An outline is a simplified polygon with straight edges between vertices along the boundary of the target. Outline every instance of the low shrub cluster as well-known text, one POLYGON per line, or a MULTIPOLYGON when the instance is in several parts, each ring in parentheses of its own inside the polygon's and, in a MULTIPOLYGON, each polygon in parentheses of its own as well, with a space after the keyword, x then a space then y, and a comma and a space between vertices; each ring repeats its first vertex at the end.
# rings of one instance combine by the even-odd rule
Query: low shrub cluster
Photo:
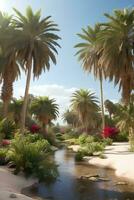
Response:
POLYGON ((40 181, 44 180, 42 181, 54 180, 57 178, 58 174, 57 166, 52 158, 51 151, 51 147, 48 141, 44 139, 40 136, 36 134, 29 134, 25 136, 19 135, 21 134, 16 134, 15 138, 12 140, 10 145, 8 149, 0 149, 0 164, 4 164, 4 161, 8 160, 8 161, 11 165, 15 166, 15 170, 14 173, 17 174, 22 171, 27 176, 31 175, 35 177, 38 177, 40 181))

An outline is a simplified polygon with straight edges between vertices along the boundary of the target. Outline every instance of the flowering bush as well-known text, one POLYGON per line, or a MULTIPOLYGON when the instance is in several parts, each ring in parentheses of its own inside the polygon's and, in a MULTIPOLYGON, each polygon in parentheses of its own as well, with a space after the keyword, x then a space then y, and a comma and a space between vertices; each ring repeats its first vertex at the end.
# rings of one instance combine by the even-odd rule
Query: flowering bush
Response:
POLYGON ((10 145, 10 141, 5 139, 3 140, 2 141, 2 146, 6 146, 10 145))
POLYGON ((35 133, 39 132, 40 128, 38 125, 34 124, 30 127, 30 131, 31 133, 35 133))
POLYGON ((115 127, 105 127, 102 132, 102 136, 105 138, 114 138, 118 133, 119 132, 117 128, 115 127))

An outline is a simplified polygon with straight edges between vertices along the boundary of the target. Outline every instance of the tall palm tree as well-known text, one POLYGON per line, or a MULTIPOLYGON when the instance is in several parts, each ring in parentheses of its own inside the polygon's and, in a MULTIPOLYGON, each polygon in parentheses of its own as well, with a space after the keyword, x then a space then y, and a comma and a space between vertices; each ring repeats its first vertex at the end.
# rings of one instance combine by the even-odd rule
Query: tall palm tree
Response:
POLYGON ((83 41, 83 43, 80 43, 75 46, 75 47, 79 49, 76 55, 78 55, 79 60, 82 61, 82 66, 84 70, 85 71, 89 73, 93 73, 94 77, 100 80, 100 89, 101 103, 102 121, 102 128, 106 127, 105 126, 105 117, 104 110, 103 93, 103 85, 104 69, 100 64, 99 61, 99 59, 102 53, 100 52, 102 52, 99 47, 98 49, 97 42, 97 34, 101 31, 100 26, 99 24, 96 24, 94 28, 88 26, 87 29, 82 29, 82 34, 78 34, 78 35, 83 41))
POLYGON ((59 111, 58 106, 55 102, 55 99, 51 99, 48 97, 40 97, 36 98, 32 101, 30 111, 31 109, 31 113, 34 114, 37 119, 42 123, 43 131, 45 132, 46 125, 50 124, 52 120, 54 120, 58 117, 59 111))
POLYGON ((15 30, 11 23, 12 17, 7 15, 6 13, 1 13, 0 11, 0 76, 2 83, 2 88, 1 97, 3 101, 3 116, 6 117, 7 117, 9 103, 13 94, 13 84, 15 80, 19 77, 20 73, 19 65, 18 65, 16 56, 16 52, 14 48, 13 44, 11 45, 13 37, 14 37, 15 30))
POLYGON ((24 102, 22 112, 21 125, 22 123, 22 132, 24 132, 25 124, 25 119, 27 106, 29 89, 30 85, 31 73, 33 73, 34 77, 39 77, 43 71, 48 70, 49 70, 51 60, 55 65, 56 63, 55 53, 57 53, 56 47, 60 45, 56 41, 60 38, 53 32, 58 31, 57 26, 51 19, 51 17, 49 16, 45 18, 41 18, 41 11, 39 10, 36 12, 34 14, 30 6, 26 10, 26 16, 25 16, 15 9, 14 10, 17 16, 17 17, 14 21, 15 26, 18 31, 18 35, 16 37, 16 47, 18 51, 18 55, 20 59, 23 64, 27 74, 26 86, 24 98, 24 102))
POLYGON ((127 105, 130 101, 130 97, 131 93, 134 88, 134 70, 133 65, 134 53, 133 55, 134 47, 134 33, 133 29, 134 25, 134 10, 132 9, 125 9, 123 10, 115 10, 113 15, 105 14, 108 20, 108 22, 102 24, 103 29, 98 35, 97 43, 101 45, 103 49, 103 51, 100 60, 101 65, 104 66, 107 72, 107 76, 109 77, 110 81, 114 81, 115 85, 119 84, 119 90, 123 89, 122 90, 122 96, 125 101, 127 105))
POLYGON ((80 90, 75 91, 72 96, 71 102, 72 102, 71 106, 73 111, 76 112, 77 116, 78 116, 79 120, 86 132, 87 134, 88 127, 91 126, 93 127, 96 122, 96 117, 93 116, 97 116, 99 115, 98 111, 99 112, 98 100, 95 96, 94 94, 87 90, 80 89, 80 90))

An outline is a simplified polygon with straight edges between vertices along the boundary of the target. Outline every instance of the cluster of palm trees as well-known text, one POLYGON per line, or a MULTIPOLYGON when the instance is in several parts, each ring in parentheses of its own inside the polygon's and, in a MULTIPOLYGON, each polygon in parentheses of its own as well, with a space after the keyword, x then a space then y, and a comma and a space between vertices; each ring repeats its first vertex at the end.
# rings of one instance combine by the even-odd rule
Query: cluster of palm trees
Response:
POLYGON ((7 118, 8 112, 8 107, 12 97, 13 93, 13 84, 16 79, 20 76, 23 70, 26 74, 26 84, 21 115, 21 131, 24 132, 25 125, 26 113, 28 100, 29 94, 28 96, 29 91, 31 75, 32 73, 34 78, 38 78, 44 70, 49 70, 50 66, 50 62, 56 63, 56 59, 55 54, 57 54, 57 47, 60 47, 56 40, 60 39, 58 35, 54 33, 58 31, 57 25, 51 19, 51 15, 45 18, 41 18, 41 12, 39 9, 35 14, 29 6, 26 10, 26 15, 24 15, 14 8, 15 16, 9 16, 6 14, 0 12, 0 75, 2 86, 2 90, 1 97, 3 101, 3 116, 7 118))
POLYGON ((103 79, 109 79, 110 81, 114 81, 115 85, 119 84, 119 90, 122 90, 122 97, 126 106, 130 103, 130 98, 132 91, 134 88, 134 69, 133 65, 134 53, 134 9, 124 9, 122 10, 115 10, 113 15, 105 14, 107 18, 107 22, 103 23, 96 24, 93 28, 89 26, 85 29, 82 29, 82 33, 77 35, 84 41, 75 46, 78 50, 77 54, 79 59, 82 63, 82 66, 85 72, 91 73, 92 72, 94 76, 100 80, 101 101, 102 121, 102 126, 104 129, 105 123, 104 108, 102 83, 103 79))
MULTIPOLYGON (((77 123, 86 130, 90 127, 99 126, 95 122, 100 122, 100 113, 102 116, 102 128, 105 128, 105 116, 103 94, 103 79, 107 79, 110 81, 114 81, 115 85, 119 84, 119 88, 122 92, 122 98, 126 107, 130 104, 131 99, 130 99, 132 91, 134 88, 134 69, 133 65, 134 53, 134 9, 125 9, 121 10, 115 10, 113 15, 105 14, 107 18, 107 22, 97 24, 93 27, 88 26, 86 29, 82 29, 82 33, 78 35, 83 41, 75 46, 78 50, 76 54, 81 62, 84 70, 89 73, 93 73, 94 77, 100 80, 101 102, 101 111, 99 107, 98 100, 93 93, 87 90, 79 90, 74 93, 72 97, 71 110, 65 113, 66 120, 70 113, 75 127, 77 123)), ((29 99, 29 91, 31 75, 35 78, 39 77, 44 70, 49 70, 51 61, 56 64, 57 47, 59 48, 58 40, 61 38, 56 34, 59 30, 56 24, 52 21, 50 16, 43 18, 41 16, 41 11, 33 12, 30 6, 26 10, 26 14, 24 15, 14 8, 15 15, 13 16, 0 12, 0 79, 2 86, 1 98, 3 102, 3 117, 8 117, 9 105, 11 101, 13 93, 13 82, 20 77, 23 70, 26 75, 26 84, 24 98, 16 103, 16 109, 21 107, 22 111, 16 116, 15 121, 20 121, 21 131, 24 133, 27 110, 27 106, 29 99)), ((37 118, 42 122, 43 126, 53 119, 57 118, 58 112, 58 107, 54 100, 51 100, 46 97, 42 97, 35 101, 32 107, 37 118), (50 111, 46 104, 49 100, 54 106, 55 115, 47 117, 47 119, 43 116, 43 114, 50 111), (43 105, 42 102, 46 102, 43 105)), ((13 100, 12 102, 12 108, 13 106, 13 100)))

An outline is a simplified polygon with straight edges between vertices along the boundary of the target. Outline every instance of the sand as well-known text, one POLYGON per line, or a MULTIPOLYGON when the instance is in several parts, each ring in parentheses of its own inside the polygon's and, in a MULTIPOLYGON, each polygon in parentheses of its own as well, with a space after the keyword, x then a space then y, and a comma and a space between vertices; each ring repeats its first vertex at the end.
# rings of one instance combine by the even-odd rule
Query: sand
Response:
POLYGON ((20 176, 12 174, 8 169, 9 168, 4 167, 0 167, 0 200, 6 200, 10 199, 11 200, 12 198, 11 199, 10 195, 13 196, 10 194, 15 194, 16 198, 14 198, 14 199, 19 200, 32 200, 32 198, 26 197, 27 196, 21 194, 21 190, 24 188, 29 186, 35 183, 37 180, 30 178, 31 179, 27 179, 22 175, 18 175, 20 176))
MULTIPOLYGON (((113 145, 109 146, 106 147, 104 154, 106 157, 105 159, 101 159, 101 158, 95 156, 91 157, 85 157, 85 158, 89 164, 90 164, 106 168, 110 168, 115 170, 115 174, 119 177, 123 177, 128 179, 132 181, 134 181, 134 154, 133 152, 129 152, 129 145, 130 144, 122 142, 124 143, 113 143, 113 145)), ((69 147, 73 149, 73 151, 77 152, 80 147, 78 146, 80 145, 73 145, 69 147)))

